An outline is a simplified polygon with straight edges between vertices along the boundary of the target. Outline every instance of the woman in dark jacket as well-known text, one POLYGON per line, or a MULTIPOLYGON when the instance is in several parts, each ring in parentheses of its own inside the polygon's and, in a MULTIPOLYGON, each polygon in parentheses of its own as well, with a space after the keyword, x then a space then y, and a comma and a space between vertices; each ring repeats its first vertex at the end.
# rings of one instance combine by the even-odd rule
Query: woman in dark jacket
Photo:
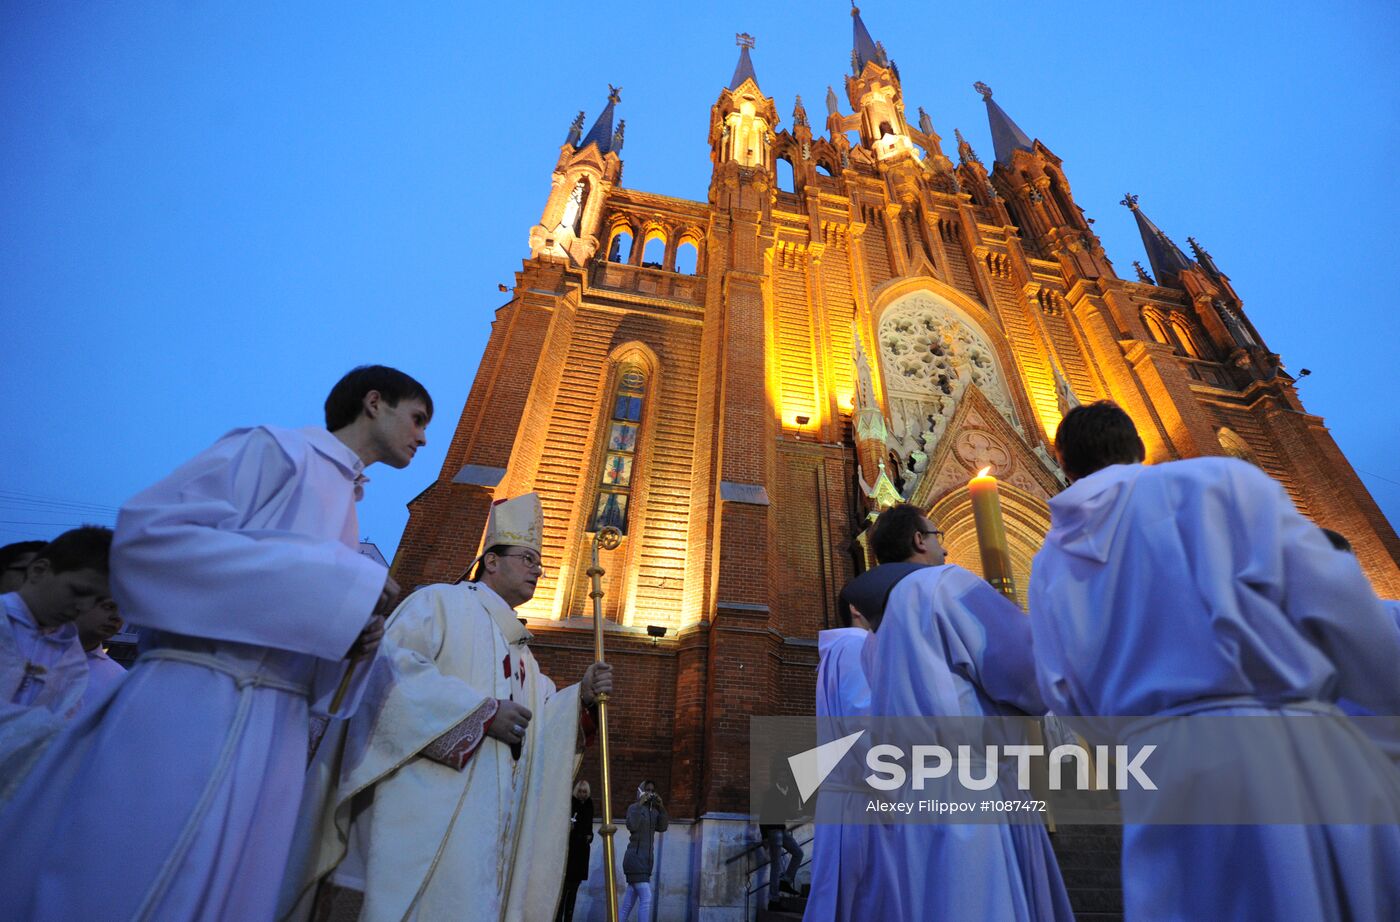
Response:
POLYGON ((573 916, 577 895, 581 882, 587 879, 590 864, 594 809, 588 781, 580 779, 573 790, 568 852, 562 897, 555 922, 571 922, 573 916))
POLYGON ((652 892, 651 880, 654 859, 653 838, 655 832, 664 832, 670 824, 661 799, 655 792, 655 785, 649 780, 639 785, 637 801, 629 807, 626 818, 630 838, 623 862, 623 870, 628 884, 619 915, 620 922, 627 922, 634 902, 639 903, 639 922, 651 922, 652 892))

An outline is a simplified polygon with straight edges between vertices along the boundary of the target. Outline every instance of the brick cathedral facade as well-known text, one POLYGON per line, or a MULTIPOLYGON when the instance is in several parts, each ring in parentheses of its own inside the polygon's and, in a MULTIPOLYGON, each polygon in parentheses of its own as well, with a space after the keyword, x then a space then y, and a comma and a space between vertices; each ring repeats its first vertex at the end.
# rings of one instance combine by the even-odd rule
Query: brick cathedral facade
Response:
POLYGON ((546 572, 524 614, 546 672, 568 683, 592 660, 587 574, 591 532, 600 521, 625 526, 625 543, 603 557, 609 653, 621 688, 613 709, 615 803, 626 804, 641 777, 654 778, 677 818, 745 812, 749 716, 812 712, 818 631, 834 624, 836 590, 865 563, 863 535, 875 510, 903 498, 919 504, 946 533, 951 561, 979 569, 966 480, 986 465, 999 477, 1019 586, 1049 522, 1046 500, 1063 486, 1050 441, 1068 405, 1108 398, 1136 420, 1152 463, 1215 453, 1249 458, 1278 480, 1311 519, 1349 535, 1378 593, 1400 597, 1400 541, 1318 418, 1303 409, 1291 378, 1248 317, 1229 279, 1193 239, 1189 258, 1127 197, 1151 266, 1120 277, 1075 199, 1060 157, 1022 131, 983 85, 995 157, 983 162, 959 134, 949 151, 926 113, 909 122, 897 67, 855 13, 852 63, 843 98, 828 90, 824 120, 810 118, 799 97, 786 128, 756 78, 745 36, 732 82, 719 92, 707 124, 713 179, 703 202, 624 188, 616 91, 586 134, 581 112, 561 150, 547 202, 509 301, 500 308, 440 477, 415 499, 393 572, 404 587, 458 579, 479 548, 490 501, 534 490, 544 502, 546 572))

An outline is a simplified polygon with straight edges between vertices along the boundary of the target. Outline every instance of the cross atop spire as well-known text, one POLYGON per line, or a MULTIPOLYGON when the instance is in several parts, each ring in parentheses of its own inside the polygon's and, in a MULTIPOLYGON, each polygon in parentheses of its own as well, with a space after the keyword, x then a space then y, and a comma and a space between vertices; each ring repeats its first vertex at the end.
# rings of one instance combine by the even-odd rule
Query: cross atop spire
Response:
POLYGON ((996 161, 1010 166, 1012 154, 1015 150, 1033 150, 1033 143, 1031 139, 992 98, 992 89, 985 83, 979 81, 973 84, 973 88, 982 95, 987 108, 996 161))
POLYGON ((620 102, 620 95, 621 87, 609 84, 609 94, 607 104, 587 134, 577 146, 580 150, 592 143, 597 143, 600 153, 605 154, 614 149, 612 145, 614 134, 613 121, 615 104, 620 102))
POLYGON ((730 91, 737 90, 745 80, 753 80, 756 86, 758 83, 749 52, 755 45, 755 39, 750 33, 736 33, 736 43, 741 49, 739 59, 729 86, 730 91))

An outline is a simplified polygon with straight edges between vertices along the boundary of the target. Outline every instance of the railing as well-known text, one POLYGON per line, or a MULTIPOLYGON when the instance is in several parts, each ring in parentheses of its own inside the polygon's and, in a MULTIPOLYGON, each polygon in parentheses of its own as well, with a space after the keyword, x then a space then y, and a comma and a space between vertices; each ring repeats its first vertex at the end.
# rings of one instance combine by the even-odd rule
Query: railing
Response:
MULTIPOLYGON (((771 864, 771 857, 766 854, 767 837, 747 845, 745 849, 726 859, 726 864, 731 864, 746 857, 759 849, 765 849, 765 857, 747 871, 745 877, 746 883, 759 870, 771 864)), ((748 888, 745 894, 744 919, 749 919, 750 897, 760 891, 777 885, 776 881, 771 880, 763 884, 758 884, 748 888)), ((814 841, 815 836, 797 844, 799 848, 804 848, 804 860, 798 865, 798 870, 810 864, 815 854, 805 851, 805 847, 814 841)), ((791 832, 799 827, 794 825, 786 831, 791 832)), ((771 893, 768 902, 772 902, 771 893)))
POLYGON ((701 276, 687 275, 660 269, 598 260, 594 265, 591 283, 596 286, 696 304, 703 304, 705 295, 705 279, 701 276))

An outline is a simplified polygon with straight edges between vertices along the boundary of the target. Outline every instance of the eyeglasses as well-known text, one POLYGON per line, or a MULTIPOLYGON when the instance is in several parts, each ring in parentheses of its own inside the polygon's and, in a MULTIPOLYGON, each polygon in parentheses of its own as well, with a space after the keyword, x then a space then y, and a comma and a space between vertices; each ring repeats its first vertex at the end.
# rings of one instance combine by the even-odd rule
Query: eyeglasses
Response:
POLYGON ((514 557, 522 560, 525 567, 532 570, 542 570, 543 566, 541 558, 535 554, 528 552, 523 554, 503 553, 497 555, 503 557, 514 557))
POLYGON ((940 542, 944 536, 944 532, 942 530, 935 528, 936 529, 929 530, 919 529, 920 533, 927 536, 935 536, 940 542))

